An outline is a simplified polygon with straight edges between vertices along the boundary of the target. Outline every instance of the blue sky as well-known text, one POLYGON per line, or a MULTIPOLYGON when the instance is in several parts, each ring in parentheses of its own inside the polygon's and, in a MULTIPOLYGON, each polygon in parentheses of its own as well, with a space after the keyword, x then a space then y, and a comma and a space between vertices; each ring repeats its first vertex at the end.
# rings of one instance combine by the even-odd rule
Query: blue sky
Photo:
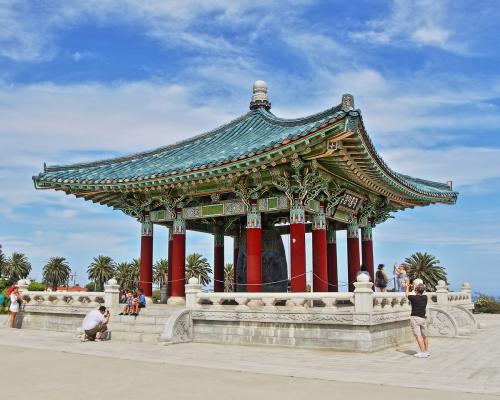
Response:
MULTIPOLYGON (((39 278, 44 264, 51 256, 65 256, 83 284, 86 280, 85 269, 96 254, 108 254, 118 261, 129 260, 139 253, 139 225, 124 214, 52 191, 35 191, 31 179, 46 164, 61 164, 98 159, 158 147, 210 129, 247 111, 254 79, 267 80, 274 114, 286 117, 304 116, 339 104, 343 92, 353 93, 373 142, 389 165, 398 172, 439 181, 452 180, 460 194, 457 206, 434 206, 405 211, 374 230, 376 263, 391 264, 418 250, 433 253, 447 268, 452 289, 467 279, 475 290, 500 295, 500 206, 500 44, 500 11, 496 1, 252 1, 152 1, 102 0, 72 1, 54 0, 21 2, 0 0, 0 240, 5 252, 24 251, 33 263, 33 276, 39 278)), ((188 233, 188 251, 199 251, 212 261, 212 236, 188 233)), ((167 229, 155 229, 155 258, 166 257, 167 229)), ((339 243, 340 280, 345 281, 345 234, 341 232, 339 243)), ((231 259, 231 239, 227 239, 226 258, 231 259)))

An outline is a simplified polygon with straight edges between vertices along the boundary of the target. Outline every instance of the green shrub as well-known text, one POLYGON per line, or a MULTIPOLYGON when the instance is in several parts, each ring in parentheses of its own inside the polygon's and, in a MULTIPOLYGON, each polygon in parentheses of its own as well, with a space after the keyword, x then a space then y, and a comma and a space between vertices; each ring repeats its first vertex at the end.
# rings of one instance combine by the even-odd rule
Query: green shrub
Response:
POLYGON ((479 294, 475 299, 474 306, 474 312, 479 313, 485 313, 500 314, 500 301, 492 296, 488 296, 483 294, 479 294))
POLYGON ((9 282, 5 279, 1 278, 3 279, 0 279, 0 292, 9 287, 9 282))
POLYGON ((28 291, 45 291, 45 284, 39 282, 33 281, 28 286, 28 291))
POLYGON ((160 295, 160 290, 154 290, 152 294, 152 297, 153 303, 160 303, 161 296, 160 295))

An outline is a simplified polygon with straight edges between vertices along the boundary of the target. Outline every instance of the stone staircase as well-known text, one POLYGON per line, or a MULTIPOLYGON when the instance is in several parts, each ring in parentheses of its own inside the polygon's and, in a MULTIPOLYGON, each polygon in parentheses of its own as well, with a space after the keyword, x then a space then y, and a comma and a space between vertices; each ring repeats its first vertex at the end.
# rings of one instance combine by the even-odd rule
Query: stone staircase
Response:
POLYGON ((165 325, 172 315, 177 312, 184 309, 184 307, 178 306, 173 306, 161 304, 152 304, 141 310, 140 316, 122 316, 118 315, 122 310, 113 310, 111 319, 108 325, 108 330, 111 331, 111 339, 132 342, 137 342, 158 343, 161 335, 165 329, 165 325))

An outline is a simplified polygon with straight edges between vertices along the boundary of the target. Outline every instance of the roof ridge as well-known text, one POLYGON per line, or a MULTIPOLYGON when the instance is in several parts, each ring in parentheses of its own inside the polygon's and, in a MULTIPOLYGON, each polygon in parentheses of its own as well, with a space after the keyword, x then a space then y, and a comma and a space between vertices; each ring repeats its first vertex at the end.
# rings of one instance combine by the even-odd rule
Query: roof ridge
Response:
POLYGON ((261 108, 257 110, 268 120, 279 123, 281 125, 288 126, 292 126, 307 123, 314 122, 324 118, 328 115, 342 110, 342 104, 329 108, 320 112, 303 117, 295 118, 282 118, 277 116, 268 110, 261 108))

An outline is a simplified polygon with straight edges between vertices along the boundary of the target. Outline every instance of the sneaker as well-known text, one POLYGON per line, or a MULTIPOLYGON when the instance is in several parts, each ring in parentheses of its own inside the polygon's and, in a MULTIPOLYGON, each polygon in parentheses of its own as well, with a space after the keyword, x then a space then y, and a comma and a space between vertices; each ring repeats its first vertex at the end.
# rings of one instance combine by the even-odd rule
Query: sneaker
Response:
POLYGON ((423 353, 424 355, 425 353, 425 357, 429 357, 430 356, 430 352, 428 351, 423 353))
POLYGON ((421 352, 416 352, 418 353, 414 354, 414 357, 419 358, 425 358, 427 357, 425 353, 421 352))

